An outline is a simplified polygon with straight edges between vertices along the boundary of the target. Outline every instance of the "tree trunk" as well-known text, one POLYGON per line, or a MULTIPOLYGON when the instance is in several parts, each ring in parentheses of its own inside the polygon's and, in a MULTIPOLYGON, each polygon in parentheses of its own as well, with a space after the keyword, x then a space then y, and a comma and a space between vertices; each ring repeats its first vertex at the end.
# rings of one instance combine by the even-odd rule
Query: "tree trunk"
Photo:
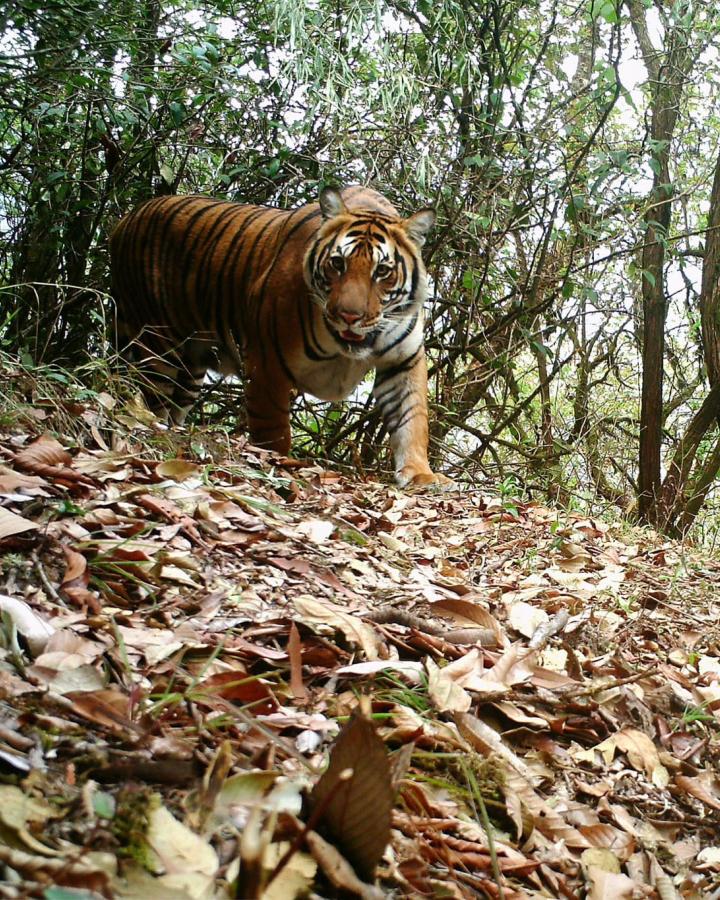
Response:
POLYGON ((701 288, 699 303, 701 315, 703 348, 710 389, 700 408, 691 421, 680 441, 667 472, 655 509, 655 523, 670 534, 683 533, 690 527, 701 507, 706 495, 720 468, 720 458, 717 447, 696 465, 701 443, 720 416, 720 325, 718 318, 720 303, 720 291, 718 285, 718 270, 720 266, 720 153, 716 161, 705 242, 701 288))
POLYGON ((666 305, 664 270, 666 242, 672 214, 672 186, 670 180, 670 146, 678 116, 686 74, 693 60, 684 26, 678 25, 666 32, 664 49, 660 53, 653 46, 647 26, 646 11, 640 0, 629 0, 631 22, 647 69, 654 86, 651 104, 650 151, 654 178, 644 219, 645 229, 641 262, 641 286, 643 309, 642 384, 639 451, 638 508, 641 520, 656 525, 659 514, 658 505, 661 483, 661 467, 666 305))

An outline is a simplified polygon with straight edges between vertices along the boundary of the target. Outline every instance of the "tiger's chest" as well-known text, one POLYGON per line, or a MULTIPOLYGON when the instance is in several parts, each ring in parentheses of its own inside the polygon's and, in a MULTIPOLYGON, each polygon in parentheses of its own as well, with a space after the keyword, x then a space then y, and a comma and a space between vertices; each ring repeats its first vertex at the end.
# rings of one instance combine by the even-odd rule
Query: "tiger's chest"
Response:
POLYGON ((297 387, 299 391, 310 394, 322 400, 334 401, 346 398, 374 366, 374 361, 370 359, 355 360, 340 355, 332 359, 317 361, 306 360, 293 367, 297 387))

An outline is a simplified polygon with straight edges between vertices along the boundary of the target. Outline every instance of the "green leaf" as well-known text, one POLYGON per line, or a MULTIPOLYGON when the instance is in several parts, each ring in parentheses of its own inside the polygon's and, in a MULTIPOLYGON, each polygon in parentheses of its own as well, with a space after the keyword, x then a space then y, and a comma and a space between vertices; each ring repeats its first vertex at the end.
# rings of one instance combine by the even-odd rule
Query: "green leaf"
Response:
POLYGON ((43 895, 44 900, 95 900, 99 896, 96 892, 78 888, 73 888, 54 886, 45 889, 43 895))
POLYGON ((470 291, 474 290, 475 284, 475 273, 473 269, 468 269, 463 273, 462 282, 463 287, 470 291))
POLYGON ((168 106, 172 120, 177 127, 185 120, 185 108, 179 101, 171 101, 168 106))
POLYGON ((600 15, 608 24, 616 24, 619 20, 617 10, 614 3, 608 2, 603 4, 600 10, 600 15))
POLYGON ((93 810, 98 817, 104 819, 113 819, 115 812, 115 801, 113 796, 106 792, 98 791, 93 794, 92 799, 93 810))
POLYGON ((549 347, 538 341, 534 340, 530 342, 537 352, 543 356, 547 358, 552 357, 552 352, 549 347))

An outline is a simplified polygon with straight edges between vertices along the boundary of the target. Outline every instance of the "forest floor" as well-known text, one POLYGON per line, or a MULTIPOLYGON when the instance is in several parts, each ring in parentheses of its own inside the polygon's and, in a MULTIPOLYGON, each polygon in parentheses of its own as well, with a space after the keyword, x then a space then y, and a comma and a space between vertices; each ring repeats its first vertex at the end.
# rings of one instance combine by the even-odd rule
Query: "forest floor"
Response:
POLYGON ((53 410, 31 401, 0 432, 0 856, 2 897, 159 898, 342 896, 624 898, 720 897, 720 561, 651 533, 469 488, 417 494, 310 465, 288 465, 242 441, 198 431, 169 433, 116 408, 108 395, 53 410))

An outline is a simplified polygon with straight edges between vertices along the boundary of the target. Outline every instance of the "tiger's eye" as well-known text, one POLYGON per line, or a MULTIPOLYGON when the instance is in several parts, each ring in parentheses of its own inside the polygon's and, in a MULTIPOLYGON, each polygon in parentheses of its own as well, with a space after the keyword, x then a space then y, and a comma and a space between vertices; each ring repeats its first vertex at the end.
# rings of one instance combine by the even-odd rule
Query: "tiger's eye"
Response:
POLYGON ((382 280, 386 279, 391 275, 394 270, 394 268, 391 264, 382 262, 378 265, 375 270, 375 278, 382 280))
POLYGON ((344 272, 345 268, 345 261, 343 256, 339 254, 336 254, 330 257, 330 263, 335 270, 340 273, 344 272))

